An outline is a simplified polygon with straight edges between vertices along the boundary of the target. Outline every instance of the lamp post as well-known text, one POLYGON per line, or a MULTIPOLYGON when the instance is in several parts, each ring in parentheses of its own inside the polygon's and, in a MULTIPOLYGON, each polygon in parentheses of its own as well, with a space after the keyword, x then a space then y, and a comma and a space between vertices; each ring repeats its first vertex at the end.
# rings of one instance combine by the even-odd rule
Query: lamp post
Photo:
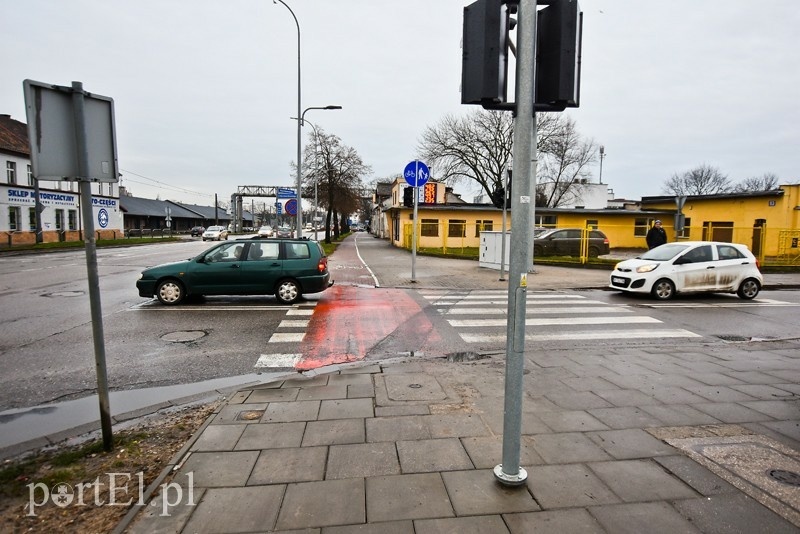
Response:
POLYGON ((603 145, 600 145, 599 149, 600 157, 600 164, 599 179, 599 183, 602 184, 602 174, 603 160, 605 156, 605 150, 603 145))
MULTIPOLYGON (((300 191, 301 187, 301 176, 300 172, 301 166, 301 137, 299 132, 298 134, 298 155, 297 159, 298 179, 297 185, 298 203, 298 216, 297 221, 298 227, 298 237, 301 237, 302 227, 298 225, 302 224, 302 217, 299 215, 302 210, 300 191)), ((298 124, 298 133, 305 123, 304 116, 307 111, 312 110, 337 110, 342 109, 342 106, 336 105, 329 105, 321 107, 308 107, 299 115, 298 124)), ((317 199, 316 195, 317 191, 317 182, 315 179, 315 195, 314 206, 315 214, 316 216, 317 203, 317 199)), ((316 130, 313 124, 309 121, 312 126, 316 130)), ((316 231, 315 233, 315 241, 316 239, 316 231)))
MULTIPOLYGON (((296 176, 297 202, 298 206, 296 220, 297 230, 298 234, 302 229, 302 203, 300 195, 301 183, 301 134, 302 120, 299 120, 297 130, 297 159, 296 176)), ((300 52, 301 36, 299 23, 292 9, 282 0, 273 0, 273 3, 280 3, 290 12, 295 22, 297 29, 297 111, 298 117, 301 117, 301 54, 300 52)))

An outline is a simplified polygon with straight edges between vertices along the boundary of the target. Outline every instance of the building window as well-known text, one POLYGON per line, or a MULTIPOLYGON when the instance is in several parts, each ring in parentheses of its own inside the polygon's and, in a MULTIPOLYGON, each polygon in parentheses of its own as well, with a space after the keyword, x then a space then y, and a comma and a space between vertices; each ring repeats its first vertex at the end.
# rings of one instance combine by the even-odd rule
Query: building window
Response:
POLYGON ((7 179, 7 184, 17 184, 16 177, 16 163, 12 161, 6 161, 7 179))
POLYGON ((28 163, 27 168, 27 181, 29 186, 33 186, 35 185, 33 176, 32 171, 32 165, 28 163))
POLYGON ((421 236, 430 237, 438 237, 439 233, 438 231, 439 225, 438 219, 421 219, 420 223, 421 225, 421 236))
POLYGON ((683 229, 678 235, 679 239, 680 238, 690 239, 690 235, 691 231, 690 227, 691 225, 691 218, 689 217, 685 217, 684 220, 684 225, 683 229))
POLYGON ((493 220, 476 220, 476 226, 475 237, 480 237, 480 231, 493 231, 493 220))
POLYGON ((20 207, 9 207, 9 228, 11 231, 15 231, 19 230, 20 216, 20 207))
POLYGON ((63 230, 64 226, 64 209, 55 209, 55 227, 57 231, 63 230))
POLYGON ((35 207, 31 207, 30 209, 29 207, 29 228, 32 232, 36 230, 36 211, 35 207))
POLYGON ((536 222, 536 226, 553 228, 557 227, 557 216, 553 215, 546 215, 544 216, 536 216, 535 218, 536 222))
POLYGON ((466 237, 466 220, 458 220, 450 219, 448 222, 448 237, 459 237, 463 238, 466 237))
POLYGON ((76 230, 77 228, 77 210, 69 210, 68 213, 68 230, 76 230))
POLYGON ((634 227, 634 236, 639 237, 645 237, 649 229, 649 224, 651 219, 645 218, 635 218, 634 227))

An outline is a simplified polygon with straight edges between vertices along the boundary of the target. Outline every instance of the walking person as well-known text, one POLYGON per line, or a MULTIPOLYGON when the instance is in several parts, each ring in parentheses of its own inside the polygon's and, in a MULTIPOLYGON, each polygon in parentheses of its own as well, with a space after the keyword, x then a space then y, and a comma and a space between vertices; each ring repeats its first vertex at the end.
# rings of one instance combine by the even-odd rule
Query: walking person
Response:
POLYGON ((661 220, 656 220, 646 235, 646 241, 649 249, 652 249, 664 244, 667 243, 667 238, 666 231, 663 229, 661 220))

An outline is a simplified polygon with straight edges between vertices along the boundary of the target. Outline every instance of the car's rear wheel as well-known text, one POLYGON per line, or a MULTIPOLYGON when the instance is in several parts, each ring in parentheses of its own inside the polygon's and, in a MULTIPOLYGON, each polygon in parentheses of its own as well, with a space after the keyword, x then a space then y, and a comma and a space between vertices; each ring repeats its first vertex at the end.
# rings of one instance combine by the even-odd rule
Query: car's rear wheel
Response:
POLYGON ((184 300, 186 293, 183 285, 175 279, 167 279, 159 283, 156 289, 156 297, 162 304, 169 305, 176 305, 180 303, 184 300))
POLYGON ((750 300, 756 297, 760 290, 760 284, 756 279, 752 278, 748 278, 742 282, 737 291, 737 295, 741 298, 746 300, 750 300))
POLYGON ((599 255, 599 249, 595 247, 589 247, 588 250, 588 256, 591 258, 597 258, 599 255))
POLYGON ((651 292, 654 297, 660 300, 668 300, 674 297, 676 292, 674 283, 667 279, 659 279, 653 286, 651 292))
POLYGON ((301 290, 299 285, 296 281, 289 279, 279 281, 275 294, 279 301, 285 304, 292 304, 299 300, 301 296, 301 290))

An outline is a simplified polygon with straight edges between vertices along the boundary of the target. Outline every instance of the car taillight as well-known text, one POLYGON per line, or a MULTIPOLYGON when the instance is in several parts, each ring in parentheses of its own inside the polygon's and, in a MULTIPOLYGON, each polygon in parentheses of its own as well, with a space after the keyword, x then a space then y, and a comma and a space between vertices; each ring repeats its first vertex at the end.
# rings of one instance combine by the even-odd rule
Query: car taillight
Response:
POLYGON ((320 273, 324 273, 327 269, 327 257, 322 257, 319 262, 318 265, 318 270, 320 273))
POLYGON ((760 261, 757 257, 755 262, 757 268, 760 272, 760 261))

